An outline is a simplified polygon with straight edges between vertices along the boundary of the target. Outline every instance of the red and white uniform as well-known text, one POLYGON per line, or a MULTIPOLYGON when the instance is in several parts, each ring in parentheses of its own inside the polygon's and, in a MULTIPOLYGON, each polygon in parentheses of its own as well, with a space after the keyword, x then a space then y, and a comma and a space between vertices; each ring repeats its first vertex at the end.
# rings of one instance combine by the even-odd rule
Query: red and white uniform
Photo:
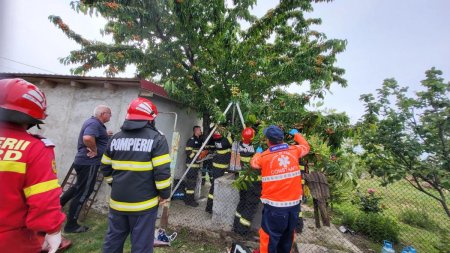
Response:
POLYGON ((25 130, 14 124, 0 121, 0 253, 41 252, 41 245, 36 234, 40 232, 51 234, 59 231, 66 217, 61 211, 59 197, 61 193, 61 188, 57 181, 54 151, 54 145, 47 140, 30 135, 25 130))

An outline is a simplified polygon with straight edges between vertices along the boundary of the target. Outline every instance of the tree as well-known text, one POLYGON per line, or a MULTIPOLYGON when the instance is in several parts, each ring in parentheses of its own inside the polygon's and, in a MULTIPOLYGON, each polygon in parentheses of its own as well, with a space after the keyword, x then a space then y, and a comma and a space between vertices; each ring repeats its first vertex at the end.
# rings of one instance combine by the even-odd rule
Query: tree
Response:
POLYGON ((101 32, 105 35, 112 35, 114 42, 110 44, 86 39, 72 30, 57 15, 48 18, 69 37, 81 45, 81 49, 71 51, 70 55, 60 60, 65 64, 78 64, 72 74, 83 74, 94 68, 106 68, 105 75, 112 76, 125 69, 127 65, 134 64, 137 69, 137 76, 143 78, 153 78, 157 82, 162 83, 173 97, 201 112, 204 120, 204 126, 208 126, 211 119, 217 119, 232 97, 232 88, 255 104, 260 103, 274 88, 294 84, 310 83, 310 95, 321 97, 334 81, 344 87, 347 83, 342 77, 344 70, 335 66, 336 55, 346 49, 346 41, 334 39, 327 39, 326 35, 310 28, 311 25, 319 25, 322 20, 314 18, 305 18, 304 13, 312 10, 312 2, 321 2, 326 0, 283 0, 274 8, 269 10, 263 17, 259 18, 251 14, 251 8, 256 4, 256 0, 212 1, 190 0, 136 0, 92 1, 71 2, 73 9, 84 14, 99 14, 108 20, 107 24, 101 32), (249 28, 245 29, 241 25, 245 22, 249 24, 249 28))
POLYGON ((426 72, 426 79, 421 82, 424 90, 415 93, 415 97, 407 97, 407 87, 400 87, 394 79, 386 79, 381 88, 377 90, 378 94, 377 99, 371 94, 362 95, 361 100, 365 102, 366 112, 360 124, 361 144, 365 151, 364 155, 372 174, 383 178, 385 185, 404 178, 416 189, 426 194, 440 203, 448 216, 450 217, 450 213, 446 199, 446 193, 450 188, 450 93, 450 82, 445 83, 440 70, 433 68, 426 72), (422 185, 425 183, 429 184, 433 190, 429 190, 422 185))

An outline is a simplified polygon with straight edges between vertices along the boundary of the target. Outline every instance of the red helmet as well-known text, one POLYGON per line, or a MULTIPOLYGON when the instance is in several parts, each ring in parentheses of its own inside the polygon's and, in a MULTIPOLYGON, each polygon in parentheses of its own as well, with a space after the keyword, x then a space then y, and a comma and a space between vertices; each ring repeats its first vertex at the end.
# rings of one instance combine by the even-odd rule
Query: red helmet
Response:
POLYGON ((158 112, 156 106, 149 100, 145 98, 140 97, 135 99, 130 103, 130 104, 127 111, 126 119, 129 120, 154 120, 158 114, 158 112))
POLYGON ((4 79, 0 80, 0 108, 5 109, 9 117, 8 121, 10 120, 19 123, 23 123, 42 124, 42 122, 47 116, 46 112, 47 104, 45 94, 41 91, 33 84, 18 78, 13 79, 4 79))
POLYGON ((212 138, 216 140, 221 138, 223 136, 219 133, 221 132, 215 131, 212 136, 212 138))
POLYGON ((241 134, 243 143, 248 144, 250 144, 254 138, 255 136, 255 132, 253 128, 249 127, 248 127, 244 129, 243 130, 241 134))

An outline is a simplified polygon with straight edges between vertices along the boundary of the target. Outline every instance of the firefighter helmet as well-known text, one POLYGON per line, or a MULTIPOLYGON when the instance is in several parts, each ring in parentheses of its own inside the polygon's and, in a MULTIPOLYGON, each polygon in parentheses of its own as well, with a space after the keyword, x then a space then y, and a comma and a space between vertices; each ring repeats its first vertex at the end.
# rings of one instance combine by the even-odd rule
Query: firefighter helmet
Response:
POLYGON ((130 104, 127 111, 126 119, 129 120, 147 120, 151 121, 155 119, 158 114, 158 112, 156 106, 149 100, 145 98, 140 97, 135 99, 130 103, 130 104))
POLYGON ((45 94, 41 91, 33 84, 22 79, 16 78, 14 79, 4 79, 0 80, 0 119, 17 123, 23 123, 35 125, 36 124, 42 124, 44 119, 47 117, 46 111, 47 105, 45 94))
POLYGON ((250 144, 253 140, 255 136, 255 132, 253 128, 249 127, 248 127, 244 129, 243 130, 241 134, 243 143, 248 144, 250 144))
POLYGON ((212 138, 216 140, 221 138, 222 136, 220 132, 216 131, 215 131, 212 136, 212 138))

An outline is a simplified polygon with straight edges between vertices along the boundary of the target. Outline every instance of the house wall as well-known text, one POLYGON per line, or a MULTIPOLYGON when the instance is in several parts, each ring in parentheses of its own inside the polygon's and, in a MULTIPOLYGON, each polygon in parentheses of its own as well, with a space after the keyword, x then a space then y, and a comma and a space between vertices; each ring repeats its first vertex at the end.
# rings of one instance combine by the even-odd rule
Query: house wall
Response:
MULTIPOLYGON (((140 87, 139 85, 129 87, 119 86, 114 90, 98 86, 86 86, 85 88, 73 87, 67 84, 59 84, 52 86, 43 84, 38 86, 44 91, 47 97, 48 107, 47 113, 49 115, 41 127, 42 129, 33 128, 31 132, 43 135, 53 141, 56 145, 55 152, 59 181, 62 182, 68 171, 73 161, 75 155, 78 135, 83 122, 91 116, 96 105, 103 104, 108 105, 112 111, 111 121, 105 124, 108 130, 115 132, 119 131, 122 124, 125 118, 127 108, 130 101, 139 95, 140 87)), ((172 101, 159 97, 156 96, 148 98, 158 107, 159 114, 156 120, 156 127, 165 134, 170 148, 171 147, 175 120, 175 112, 177 115, 177 121, 175 130, 180 133, 180 143, 176 166, 174 170, 176 177, 183 171, 185 158, 184 151, 184 147, 187 140, 192 134, 192 126, 201 123, 197 118, 196 112, 189 111, 172 101)), ((109 197, 109 186, 104 184, 98 194, 96 199, 95 208, 106 210, 109 197)))

